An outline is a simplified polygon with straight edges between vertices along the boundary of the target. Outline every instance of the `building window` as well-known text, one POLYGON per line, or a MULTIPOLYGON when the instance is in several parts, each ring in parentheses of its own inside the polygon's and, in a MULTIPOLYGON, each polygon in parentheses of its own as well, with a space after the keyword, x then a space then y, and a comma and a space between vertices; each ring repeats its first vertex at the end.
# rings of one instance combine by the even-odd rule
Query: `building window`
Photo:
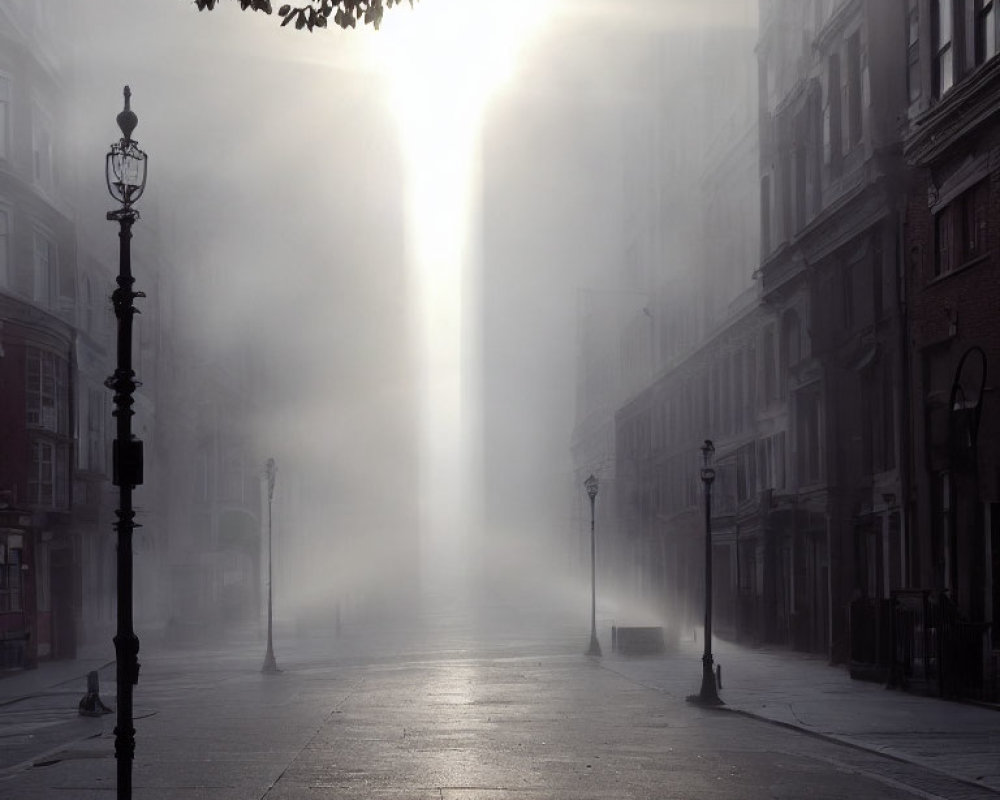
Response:
POLYGON ((775 357, 774 326, 770 325, 764 329, 761 356, 762 360, 764 405, 767 405, 776 398, 778 392, 775 357))
POLYGON ((55 244, 51 238, 40 231, 36 231, 34 240, 33 291, 33 298, 36 302, 48 306, 52 304, 52 289, 55 279, 57 261, 55 244))
POLYGON ((989 180, 984 180, 963 194, 961 201, 961 216, 963 228, 962 251, 962 262, 968 262, 986 254, 987 248, 988 217, 990 201, 989 192, 989 180))
POLYGON ((12 536, 0 540, 0 613, 21 611, 23 607, 22 593, 22 548, 9 546, 12 536))
POLYGON ((29 347, 27 351, 26 366, 26 421, 29 426, 60 433, 65 432, 65 414, 68 407, 66 364, 53 353, 29 347))
POLYGON ((87 458, 86 468, 96 472, 106 472, 107 466, 107 452, 105 430, 106 421, 110 416, 106 411, 107 393, 99 390, 91 389, 88 397, 87 420, 87 444, 86 448, 87 458))
POLYGON ((53 185, 53 156, 52 135, 53 125, 49 115, 36 106, 33 110, 32 129, 33 159, 33 169, 35 183, 44 189, 51 189, 53 185))
POLYGON ((799 485, 807 485, 819 482, 821 475, 820 397, 817 391, 809 391, 799 394, 797 408, 797 433, 799 485))
POLYGON ((11 280, 10 273, 10 215, 6 209, 0 207, 0 288, 9 288, 11 280))
POLYGON ((827 74, 827 102, 824 111, 824 153, 825 161, 830 165, 831 175, 839 175, 842 151, 841 140, 841 94, 840 59, 838 53, 833 53, 828 57, 827 74))
POLYGON ((800 137, 796 144, 794 151, 795 189, 794 211, 795 217, 795 229, 798 233, 805 227, 807 218, 806 200, 807 196, 807 176, 806 172, 807 154, 802 128, 799 128, 800 137))
POLYGON ((921 89, 919 69, 919 5, 918 0, 908 0, 907 21, 907 54, 908 70, 907 74, 908 88, 908 96, 911 103, 917 100, 921 94, 921 89))
POLYGON ((31 453, 32 457, 28 483, 29 504, 45 507, 54 507, 55 495, 55 446, 49 441, 37 440, 32 443, 31 453))
POLYGON ((754 441, 738 448, 736 455, 736 498, 738 503, 743 503, 751 499, 756 494, 757 480, 757 458, 754 441))
POLYGON ((952 0, 932 0, 933 72, 934 94, 939 98, 945 94, 952 86, 954 82, 953 19, 952 0))
POLYGON ((801 334, 801 325, 798 315, 794 309, 789 309, 784 312, 782 319, 782 333, 781 337, 782 359, 782 372, 786 373, 788 368, 796 366, 802 359, 801 334))
POLYGON ((878 423, 876 427, 877 438, 874 443, 875 461, 875 469, 888 470, 896 467, 896 459, 895 455, 896 447, 895 424, 896 415, 894 407, 895 393, 892 364, 889 360, 884 360, 879 378, 881 382, 881 390, 875 401, 882 407, 874 413, 878 423))
POLYGON ((862 141, 862 72, 860 38, 860 32, 856 31, 847 41, 847 51, 846 120, 847 150, 851 149, 862 141))
POLYGON ((68 502, 68 478, 67 447, 62 444, 39 438, 31 442, 31 461, 27 484, 29 504, 43 508, 64 508, 68 502))
POLYGON ((0 159, 6 160, 10 158, 11 120, 11 81, 8 76, 0 74, 0 159))
POLYGON ((732 368, 734 401, 733 402, 734 429, 737 433, 749 425, 749 415, 746 407, 744 385, 744 363, 743 350, 734 353, 732 368))
POLYGON ((995 3, 994 0, 975 0, 975 60, 977 65, 984 63, 997 54, 995 3))
POLYGON ((761 177, 760 190, 761 230, 761 244, 762 252, 765 257, 770 254, 771 248, 771 188, 769 175, 765 175, 761 177))
POLYGON ((773 442, 772 450, 773 456, 773 473, 772 477, 774 489, 783 490, 786 484, 785 456, 785 445, 786 433, 782 431, 771 437, 773 442))
POLYGON ((985 179, 969 189, 936 214, 934 223, 935 247, 934 277, 943 276, 986 255, 988 248, 988 216, 990 201, 989 179, 985 179))

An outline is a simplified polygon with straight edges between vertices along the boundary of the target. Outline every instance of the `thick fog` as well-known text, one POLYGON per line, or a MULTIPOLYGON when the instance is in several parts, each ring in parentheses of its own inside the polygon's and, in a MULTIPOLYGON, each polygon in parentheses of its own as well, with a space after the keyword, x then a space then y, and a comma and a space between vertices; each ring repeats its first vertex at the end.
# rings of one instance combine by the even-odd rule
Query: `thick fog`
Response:
MULTIPOLYGON (((170 375, 157 374, 158 385, 192 415, 221 412, 208 402, 238 385, 240 434, 260 464, 272 455, 279 466, 273 510, 276 616, 284 621, 362 603, 413 605, 414 592, 490 607, 541 594, 585 611, 589 585, 587 501, 575 474, 569 446, 578 409, 578 317, 586 296, 619 292, 614 277, 625 258, 626 158, 632 132, 655 92, 641 60, 652 38, 683 42, 694 29, 756 24, 753 3, 542 1, 522 4, 429 0, 387 11, 383 30, 300 32, 226 2, 214 13, 200 13, 185 0, 93 0, 66 12, 75 70, 70 150, 81 188, 76 217, 86 244, 112 265, 118 238, 104 216, 103 155, 118 134, 114 121, 127 83, 140 121, 134 136, 151 158, 134 246, 157 262, 136 262, 137 287, 151 295, 161 286, 162 338, 180 356, 170 375)), ((155 473, 136 496, 149 515, 164 513, 163 488, 197 468, 184 441, 172 442, 162 419, 157 430, 174 474, 155 473), (153 480, 162 499, 152 509, 153 480)), ((673 228, 675 255, 693 233, 682 216, 673 228)), ((621 296, 633 312, 645 302, 621 296)))

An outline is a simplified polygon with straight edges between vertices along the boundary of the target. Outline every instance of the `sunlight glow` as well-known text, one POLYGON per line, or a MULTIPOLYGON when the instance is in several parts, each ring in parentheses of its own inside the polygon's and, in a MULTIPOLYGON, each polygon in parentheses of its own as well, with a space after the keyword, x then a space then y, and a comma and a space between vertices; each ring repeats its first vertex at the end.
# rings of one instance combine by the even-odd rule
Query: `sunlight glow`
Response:
POLYGON ((407 242, 411 298, 415 308, 415 345, 423 387, 420 495, 423 503, 421 526, 423 541, 447 543, 446 552, 455 555, 460 532, 471 522, 467 502, 478 494, 476 460, 479 432, 474 429, 480 404, 474 359, 478 341, 479 312, 474 292, 478 282, 479 134, 488 100, 514 76, 519 51, 544 19, 550 0, 420 0, 412 11, 406 8, 386 13, 381 33, 372 38, 377 60, 389 83, 392 108, 397 118, 406 172, 407 242))

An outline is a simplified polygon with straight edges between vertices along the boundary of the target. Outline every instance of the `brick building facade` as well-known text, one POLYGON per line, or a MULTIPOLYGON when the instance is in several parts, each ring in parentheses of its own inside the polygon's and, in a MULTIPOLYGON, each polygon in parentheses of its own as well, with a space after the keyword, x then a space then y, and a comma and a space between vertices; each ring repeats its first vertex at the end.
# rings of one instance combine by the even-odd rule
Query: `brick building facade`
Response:
POLYGON ((908 494, 912 546, 908 566, 913 586, 925 590, 931 610, 940 605, 936 632, 958 663, 943 660, 937 676, 940 691, 997 697, 997 638, 993 627, 1000 618, 1000 409, 994 388, 1000 356, 1000 255, 1000 62, 997 58, 998 17, 994 2, 909 2, 908 6, 909 122, 904 151, 910 175, 905 227, 907 309, 909 318, 908 377, 911 483, 908 494))

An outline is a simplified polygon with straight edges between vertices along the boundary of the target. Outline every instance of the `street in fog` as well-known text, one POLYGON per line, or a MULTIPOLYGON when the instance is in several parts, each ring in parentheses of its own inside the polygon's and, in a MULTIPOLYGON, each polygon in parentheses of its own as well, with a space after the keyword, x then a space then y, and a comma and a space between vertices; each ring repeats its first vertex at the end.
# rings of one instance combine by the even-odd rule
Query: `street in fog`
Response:
POLYGON ((268 0, 0 0, 0 798, 255 800, 342 798, 980 798, 1000 793, 1000 324, 1000 2, 965 0, 423 0, 407 3, 373 0, 305 0, 271 9, 268 0), (103 699, 84 688, 95 670, 103 699))
MULTIPOLYGON (((378 625, 345 626, 338 640, 280 637, 278 643, 279 675, 260 674, 261 642, 252 637, 210 650, 155 651, 146 656, 142 695, 136 708, 139 748, 135 768, 135 797, 148 799, 283 800, 322 798, 747 798, 881 798, 984 798, 996 795, 923 768, 726 710, 701 709, 684 701, 697 679, 699 663, 690 647, 665 657, 592 659, 581 655, 569 624, 543 631, 529 621, 521 633, 496 637, 457 616, 404 630, 379 630, 378 625)), ((81 800, 107 797, 115 776, 110 748, 112 719, 81 719, 74 714, 80 679, 46 689, 30 702, 35 723, 14 734, 16 704, 6 695, 0 725, 6 746, 0 768, 0 798, 28 800, 65 796, 81 800)))
MULTIPOLYGON (((914 698, 858 682, 805 656, 797 660, 719 643, 726 708, 705 709, 686 701, 700 680, 699 641, 686 636, 665 654, 631 657, 611 652, 609 618, 622 610, 602 606, 600 627, 604 658, 585 657, 586 628, 580 625, 578 597, 545 591, 509 594, 505 602, 438 605, 433 615, 360 608, 342 618, 339 633, 332 614, 307 630, 284 625, 275 643, 279 674, 261 674, 261 631, 248 628, 213 646, 177 648, 154 643, 145 655, 136 719, 135 797, 147 800, 202 798, 233 800, 348 798, 769 798, 938 798, 976 800, 1000 794, 1000 771, 990 755, 1000 737, 1000 713, 971 706, 957 708, 932 698, 914 698)), ((39 800, 63 796, 86 800, 106 797, 114 784, 113 717, 82 719, 75 710, 86 680, 79 670, 102 665, 100 652, 76 666, 50 664, 0 683, 0 799, 39 800)), ((113 699, 113 668, 100 669, 105 700, 113 699)))

